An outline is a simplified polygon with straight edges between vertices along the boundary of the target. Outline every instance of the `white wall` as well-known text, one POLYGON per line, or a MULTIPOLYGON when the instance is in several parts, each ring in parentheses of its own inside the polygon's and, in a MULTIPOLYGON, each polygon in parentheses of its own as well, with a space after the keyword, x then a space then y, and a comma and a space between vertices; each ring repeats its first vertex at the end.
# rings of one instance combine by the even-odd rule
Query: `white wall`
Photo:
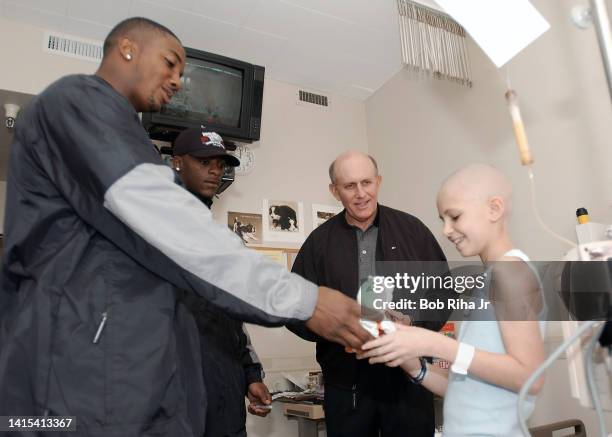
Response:
POLYGON ((271 80, 265 82, 261 141, 249 146, 255 151, 255 167, 250 174, 238 177, 236 181, 214 204, 213 211, 215 217, 222 219, 228 211, 262 212, 262 198, 281 199, 296 199, 304 201, 305 229, 310 230, 312 226, 310 203, 338 204, 328 191, 328 166, 337 155, 349 147, 367 151, 365 108, 365 103, 333 95, 330 110, 320 109, 311 105, 296 105, 297 88, 293 85, 271 80))
MULTIPOLYGON (((568 247, 544 233, 536 222, 530 203, 530 194, 526 169, 521 167, 504 98, 505 72, 499 73, 494 66, 474 44, 469 44, 474 85, 471 90, 448 82, 417 79, 406 71, 399 72, 366 102, 369 151, 378 159, 384 179, 381 200, 390 205, 413 213, 423 219, 442 243, 445 252, 451 259, 461 259, 454 248, 443 236, 435 205, 436 192, 444 178, 459 167, 476 162, 492 163, 511 176, 515 190, 514 216, 511 231, 516 244, 535 259, 556 260, 561 258, 568 247)), ((575 2, 568 0, 555 1, 533 0, 534 4, 552 25, 551 29, 509 64, 512 85, 517 91, 533 155, 540 213, 546 223, 566 238, 574 240, 575 209, 582 206, 588 208, 593 221, 612 223, 612 176, 611 165, 612 111, 594 30, 578 30, 570 23, 569 12, 575 2)), ((565 360, 559 360, 550 374, 533 417, 533 425, 574 417, 584 419, 590 435, 597 430, 593 412, 584 410, 570 397, 565 360)), ((549 344, 558 344, 558 330, 552 329, 549 344)), ((608 415, 608 426, 612 426, 612 415, 608 415)))
POLYGON ((43 52, 43 42, 44 30, 34 27, 0 18, 0 51, 6 61, 0 71, 0 88, 24 93, 37 94, 54 81, 67 74, 84 73, 93 73, 97 67, 95 63, 56 55, 43 52))

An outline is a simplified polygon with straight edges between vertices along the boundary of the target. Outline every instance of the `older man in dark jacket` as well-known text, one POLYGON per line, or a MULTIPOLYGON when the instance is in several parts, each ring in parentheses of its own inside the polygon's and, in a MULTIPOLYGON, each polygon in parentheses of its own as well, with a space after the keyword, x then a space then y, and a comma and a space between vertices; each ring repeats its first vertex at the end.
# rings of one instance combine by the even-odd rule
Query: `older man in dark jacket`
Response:
MULTIPOLYGON (((373 158, 360 152, 350 151, 338 157, 330 167, 330 191, 346 208, 313 231, 302 246, 293 267, 293 271, 318 284, 341 289, 348 297, 355 298, 360 287, 371 276, 384 274, 376 268, 380 261, 445 261, 445 257, 435 238, 424 224, 414 216, 377 204, 377 197, 382 178, 378 173, 377 163, 373 158)), ((327 341, 298 325, 290 328, 303 338, 317 342, 317 359, 322 368, 325 385, 325 412, 328 437, 374 437, 432 436, 434 431, 433 399, 430 392, 410 382, 401 369, 369 364, 358 360, 341 346, 327 341)), ((431 329, 439 329, 442 323, 436 321, 422 324, 431 329)))

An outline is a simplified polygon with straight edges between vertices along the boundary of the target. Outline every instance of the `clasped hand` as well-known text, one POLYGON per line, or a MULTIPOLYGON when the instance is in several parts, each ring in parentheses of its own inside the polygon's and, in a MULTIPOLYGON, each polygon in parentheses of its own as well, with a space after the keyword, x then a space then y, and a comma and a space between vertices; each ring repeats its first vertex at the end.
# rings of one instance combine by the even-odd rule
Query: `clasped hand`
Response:
POLYGON ((425 355, 429 337, 433 333, 423 328, 405 325, 396 323, 396 331, 388 334, 383 335, 373 340, 366 342, 357 353, 357 359, 368 359, 370 364, 383 363, 390 367, 404 366, 410 364, 414 364, 418 365, 418 358, 425 355))

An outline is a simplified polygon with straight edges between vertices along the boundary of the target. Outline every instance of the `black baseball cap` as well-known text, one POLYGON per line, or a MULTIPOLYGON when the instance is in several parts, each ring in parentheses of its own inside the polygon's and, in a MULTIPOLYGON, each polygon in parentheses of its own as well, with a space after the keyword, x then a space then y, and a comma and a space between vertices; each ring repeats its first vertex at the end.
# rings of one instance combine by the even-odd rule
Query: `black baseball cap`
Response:
POLYGON ((214 132, 207 132, 205 127, 201 126, 200 128, 189 128, 181 132, 174 141, 173 146, 173 155, 177 156, 184 155, 188 155, 201 158, 207 158, 222 157, 228 165, 235 167, 240 165, 239 159, 228 153, 228 149, 220 135, 214 132))

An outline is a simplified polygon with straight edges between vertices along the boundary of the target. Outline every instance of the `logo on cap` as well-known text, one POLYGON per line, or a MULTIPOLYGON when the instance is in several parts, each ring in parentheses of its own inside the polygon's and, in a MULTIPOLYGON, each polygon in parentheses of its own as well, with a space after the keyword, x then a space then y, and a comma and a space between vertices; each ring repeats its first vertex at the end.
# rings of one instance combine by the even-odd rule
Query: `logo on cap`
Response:
POLYGON ((200 140, 203 145, 216 147, 226 150, 221 136, 214 132, 206 132, 202 131, 201 134, 200 140))

